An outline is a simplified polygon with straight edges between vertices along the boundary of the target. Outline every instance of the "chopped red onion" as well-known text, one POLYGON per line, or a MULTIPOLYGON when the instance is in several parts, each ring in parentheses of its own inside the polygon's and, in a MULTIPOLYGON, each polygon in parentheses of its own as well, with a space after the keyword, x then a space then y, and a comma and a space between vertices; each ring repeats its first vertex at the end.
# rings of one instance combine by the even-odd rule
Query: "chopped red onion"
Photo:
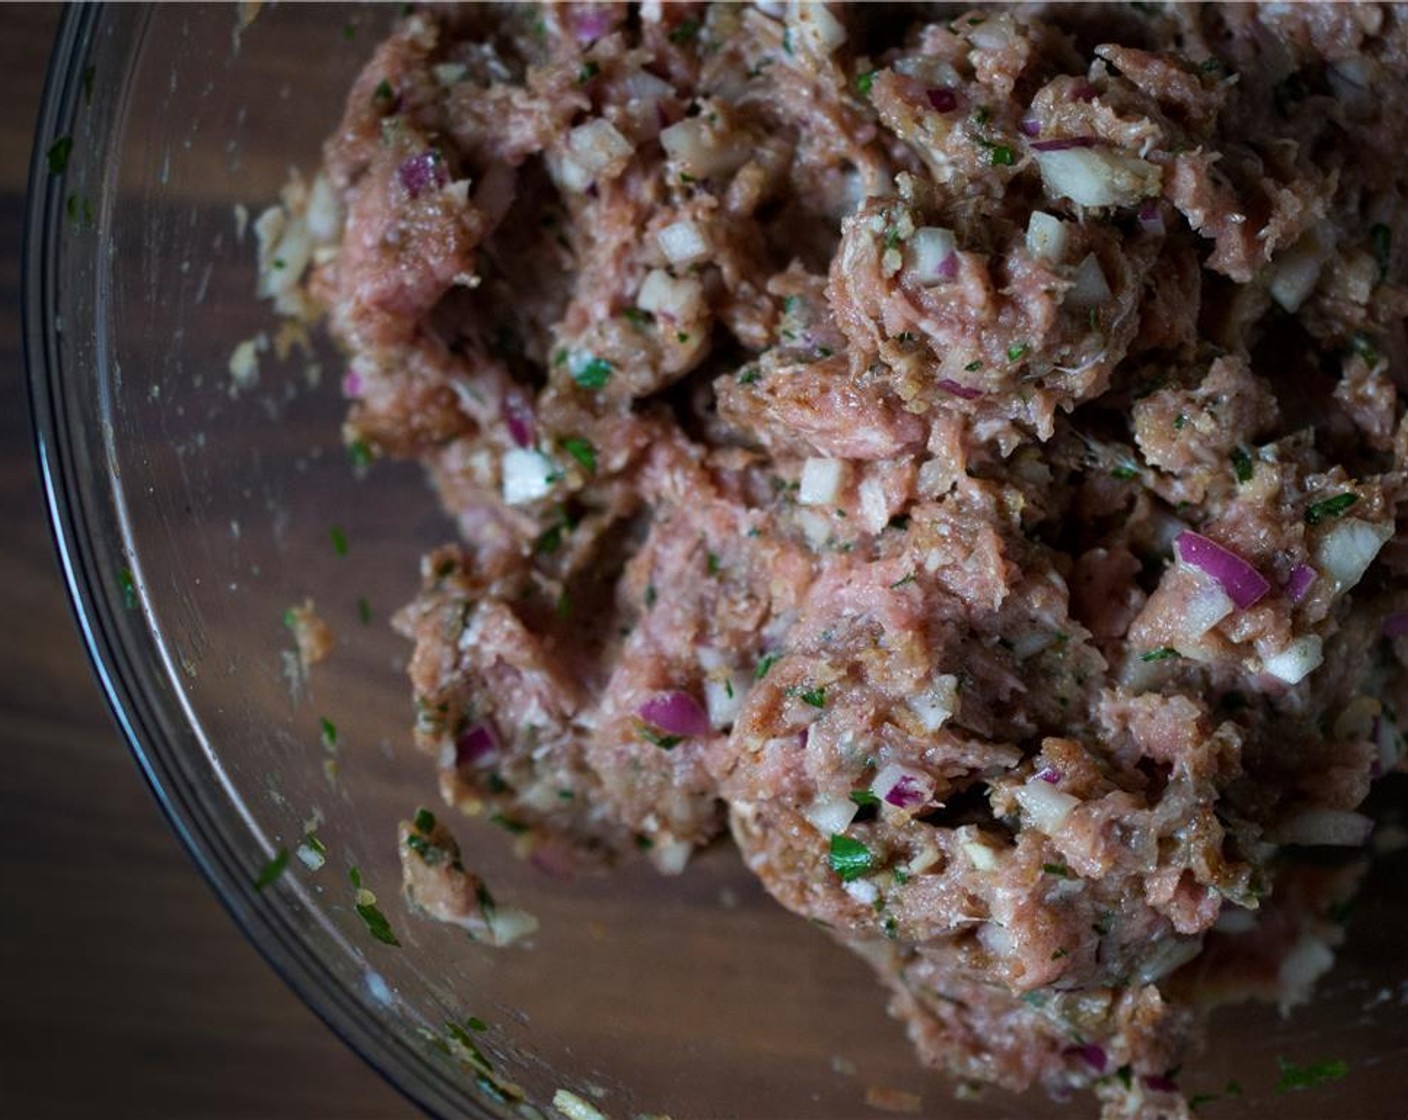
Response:
POLYGON ((1018 129, 1022 134, 1028 137, 1036 137, 1040 135, 1041 131, 1041 126, 1039 121, 1034 118, 1024 118, 1019 122, 1018 129))
POLYGON ((931 88, 926 90, 926 96, 932 108, 938 112, 947 113, 956 109, 958 105, 957 95, 951 90, 943 88, 931 88))
POLYGON ((1033 141, 1030 146, 1035 151, 1043 152, 1060 151, 1081 148, 1092 148, 1099 144, 1098 138, 1089 136, 1079 136, 1064 138, 1033 141))
POLYGON ((1098 1074, 1103 1074, 1108 1065, 1108 1055, 1103 1047, 1093 1042, 1069 1048, 1066 1053, 1080 1057, 1088 1065, 1098 1074))
POLYGON ((429 189, 439 189, 445 186, 449 181, 448 173, 439 154, 434 151, 428 151, 407 159, 399 166, 397 174, 400 182, 412 199, 416 198, 429 189))
POLYGON ((985 395, 982 391, 969 386, 965 386, 954 380, 945 378, 937 381, 937 387, 952 395, 968 401, 979 399, 985 395))
POLYGON ((478 765, 499 752, 499 745, 497 737, 488 725, 478 724, 460 733, 455 739, 455 751, 456 765, 460 767, 478 765))
POLYGON ((1141 229, 1147 233, 1161 236, 1166 233, 1166 229, 1162 214, 1156 201, 1148 200, 1142 204, 1138 212, 1138 221, 1141 229))
POLYGON ((656 694, 642 704, 637 713, 641 719, 668 734, 683 736, 698 736, 707 734, 710 729, 707 714, 693 696, 681 690, 672 690, 656 694))
POLYGON ((1143 1084, 1149 1089, 1156 1092, 1174 1093, 1178 1091, 1177 1085, 1168 1077, 1164 1075, 1146 1075, 1142 1077, 1143 1084))
POLYGON ((1314 568, 1307 564, 1301 563, 1292 568, 1283 589, 1285 596, 1293 603, 1297 603, 1302 600, 1316 579, 1318 574, 1314 568))
POLYGON ((349 369, 344 375, 341 385, 342 392, 345 397, 354 398, 359 396, 363 387, 362 376, 354 369, 349 369))
POLYGON ((1262 599, 1270 589, 1270 584, 1251 564, 1216 542, 1198 533, 1189 530, 1181 533, 1175 540, 1175 551, 1180 561, 1204 572, 1220 585, 1239 609, 1247 609, 1262 599))
POLYGON ((1063 778, 1062 772, 1058 769, 1049 766, 1043 768, 1034 775, 1039 779, 1050 784, 1058 784, 1063 778))
POLYGON ((1382 632, 1386 637, 1395 638, 1408 636, 1408 611, 1400 611, 1389 614, 1383 619, 1382 632))
POLYGON ((526 449, 533 446, 535 437, 534 416, 530 406, 516 393, 509 393, 505 398, 502 407, 502 415, 508 430, 510 437, 518 448, 526 449))
POLYGON ((611 13, 609 9, 593 7, 577 11, 574 32, 577 41, 584 44, 592 42, 602 37, 611 30, 611 13))
POLYGON ((1098 95, 1098 91, 1091 83, 1086 82, 1073 87, 1071 94, 1073 100, 1087 103, 1094 100, 1098 95))
POLYGON ((892 762, 880 770, 871 784, 871 792, 887 804, 903 809, 916 809, 928 803, 934 795, 934 783, 932 778, 924 772, 892 762))

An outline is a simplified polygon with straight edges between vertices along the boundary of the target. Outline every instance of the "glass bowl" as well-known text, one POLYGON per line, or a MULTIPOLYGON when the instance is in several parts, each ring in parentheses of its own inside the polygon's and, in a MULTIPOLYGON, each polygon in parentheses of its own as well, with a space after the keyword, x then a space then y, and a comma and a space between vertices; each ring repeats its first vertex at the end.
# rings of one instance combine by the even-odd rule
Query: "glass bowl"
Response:
MULTIPOLYGON (((403 671, 409 647, 387 627, 389 614, 416 591, 419 555, 454 533, 415 466, 381 463, 362 477, 340 447, 339 359, 318 337, 282 356, 277 321, 255 297, 254 245, 244 220, 274 199, 293 168, 312 170, 350 82, 395 10, 272 5, 242 27, 253 6, 70 7, 53 54, 32 172, 25 260, 25 332, 36 439, 59 552, 84 637, 109 702, 171 823, 248 937, 326 1022, 420 1106, 440 1116, 543 1116, 563 1086, 613 1116, 850 1118, 875 1113, 864 1102, 872 1085, 917 1093, 931 1111, 957 1119, 1085 1115, 1089 1099, 1064 1106, 991 1092, 976 1100, 953 1100, 953 1086, 919 1067, 864 965, 770 901, 725 845, 705 853, 677 880, 658 877, 642 860, 608 875, 559 881, 514 858, 512 837, 488 824, 456 823, 467 857, 503 899, 540 917, 532 946, 493 950, 410 913, 399 892, 395 823, 436 800, 433 765, 410 747, 411 708, 403 671), (293 643, 282 614, 311 597, 336 634, 336 651, 301 684, 289 675, 293 643), (376 941, 357 910, 352 868, 375 894, 400 946, 376 941), (261 335, 268 344, 252 384, 231 377, 231 353, 261 335), (261 889, 255 882, 280 850, 291 854, 285 871, 261 889)), ((1190 1092, 1218 1092, 1234 1077, 1246 1093, 1207 1106, 1205 1115, 1388 1116, 1401 1110, 1408 996, 1401 951, 1404 857, 1379 858, 1341 960, 1312 1005, 1284 1019, 1264 1005, 1220 1011, 1207 1049, 1184 1076, 1190 1092), (1351 1074, 1333 1086, 1279 1096, 1274 1093, 1278 1060, 1347 1059, 1351 1074)))

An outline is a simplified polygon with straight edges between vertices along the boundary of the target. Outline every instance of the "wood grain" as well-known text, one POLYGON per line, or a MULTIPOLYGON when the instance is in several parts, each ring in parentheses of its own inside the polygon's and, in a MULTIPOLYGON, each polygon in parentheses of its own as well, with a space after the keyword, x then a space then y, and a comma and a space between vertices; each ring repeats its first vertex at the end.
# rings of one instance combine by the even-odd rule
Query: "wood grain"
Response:
POLYGON ((407 1118, 418 1114, 302 1005, 243 938, 170 832, 107 712, 77 636, 57 569, 35 471, 20 353, 19 264, 24 184, 45 66, 59 11, 52 6, 14 5, 0 16, 0 392, 0 616, 9 640, 0 645, 0 878, 0 968, 6 987, 0 1019, 0 1117, 40 1117, 407 1118))

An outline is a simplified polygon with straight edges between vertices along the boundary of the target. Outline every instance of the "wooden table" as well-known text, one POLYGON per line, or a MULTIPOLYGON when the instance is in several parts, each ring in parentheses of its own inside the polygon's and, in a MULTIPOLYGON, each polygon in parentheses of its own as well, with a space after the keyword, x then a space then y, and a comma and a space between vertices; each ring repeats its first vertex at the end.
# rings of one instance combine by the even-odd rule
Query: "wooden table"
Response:
POLYGON ((0 1028, 0 1116, 37 1120, 42 1117, 404 1118, 419 1115, 298 1001, 243 938, 168 829, 107 712, 77 636, 56 565, 35 470, 20 352, 19 261, 25 179, 45 64, 58 15, 55 8, 14 5, 0 13, 0 441, 0 613, 9 640, 0 646, 0 972, 5 979, 0 1028))

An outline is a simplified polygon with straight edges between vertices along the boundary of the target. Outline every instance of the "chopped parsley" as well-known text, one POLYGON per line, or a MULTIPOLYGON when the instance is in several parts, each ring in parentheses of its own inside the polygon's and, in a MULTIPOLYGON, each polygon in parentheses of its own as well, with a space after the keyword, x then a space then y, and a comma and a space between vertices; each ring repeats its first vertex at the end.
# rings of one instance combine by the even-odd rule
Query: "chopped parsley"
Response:
POLYGON ((277 853, 265 864, 254 881, 255 890, 262 890, 274 883, 284 872, 288 864, 289 854, 286 848, 280 847, 277 853))
POLYGON ((347 555, 348 551, 348 539, 343 529, 335 525, 330 528, 329 535, 335 554, 341 557, 347 555))
POLYGON ((874 858, 870 850, 862 842, 840 834, 833 834, 830 838, 828 862, 832 870, 846 883, 861 877, 872 868, 874 858))
POLYGON ((350 460, 355 468, 367 468, 373 463, 373 454, 369 444, 365 440, 357 439, 347 445, 347 452, 350 460))
POLYGON ((911 571, 907 574, 894 582, 890 586, 891 589, 898 589, 911 583, 915 582, 916 578, 915 573, 911 571))
POLYGON ((605 359, 593 356, 571 375, 577 383, 585 389, 598 390, 605 386, 613 370, 612 364, 605 359))
POLYGON ((564 437, 560 442, 560 446, 589 473, 595 474, 597 466, 597 455, 594 446, 586 439, 575 436, 564 437))
POLYGON ((1392 236, 1390 228, 1382 223, 1375 223, 1371 227, 1369 232, 1374 255, 1379 267, 1379 282, 1387 281, 1392 250, 1392 236))
POLYGON ((856 91, 863 96, 869 96, 872 90, 874 78, 878 72, 877 70, 872 70, 861 73, 857 76, 855 80, 856 91))
POLYGON ((335 748, 338 741, 338 731, 335 724, 331 720, 326 717, 320 717, 321 738, 324 745, 330 749, 335 748))
POLYGON ((758 660, 754 673, 754 681, 763 679, 774 664, 779 660, 781 655, 776 653, 768 653, 758 660))
POLYGON ((1179 431, 1183 430, 1187 423, 1187 415, 1180 413, 1175 418, 1172 425, 1175 431, 1179 431))
POLYGON ((1358 331, 1351 336, 1350 343, 1351 351, 1362 358, 1371 366, 1377 364, 1380 356, 1366 332, 1358 331))
POLYGON ((677 46, 682 46, 691 42, 697 38, 701 26, 699 21, 691 18, 684 20, 668 33, 668 40, 677 46))
POLYGON ((748 366, 739 372, 737 379, 738 383, 744 385, 750 385, 755 383, 760 380, 761 376, 759 369, 755 366, 748 366))
POLYGON ((418 808, 413 821, 414 828, 421 833, 428 834, 436 828, 436 818, 430 810, 423 808, 418 808))
POLYGON ((1060 947, 1051 954, 1051 960, 1057 960, 1062 959, 1070 955, 1070 950, 1064 947, 1060 947))
POLYGON ((1305 511, 1304 518, 1306 525, 1315 526, 1326 520, 1339 517, 1359 501, 1358 495, 1351 492, 1345 492, 1311 504, 1305 511))
POLYGON ((1123 481, 1131 481, 1140 478, 1140 471, 1135 467, 1128 465, 1120 465, 1111 469, 1110 473, 1113 478, 1123 481))
POLYGON ((357 607, 359 620, 363 626, 370 626, 372 619, 372 610, 367 596, 359 596, 357 603, 357 607))
POLYGON ((670 750, 677 746, 682 740, 682 736, 669 734, 658 731, 646 724, 641 723, 639 727, 639 734, 647 741, 666 751, 670 750))
POLYGON ((709 575, 714 575, 720 574, 721 567, 719 558, 716 553, 709 551, 706 555, 706 567, 709 575))
POLYGON ((582 66, 579 71, 578 80, 578 84, 585 84, 600 74, 600 65, 594 60, 588 60, 582 66))
MULTIPOLYGON (((880 798, 870 790, 866 789, 858 789, 850 792, 849 799, 857 805, 863 807, 880 805, 880 798)), ((897 868, 896 874, 897 878, 900 873, 897 868)))
POLYGON ((1254 473, 1253 463, 1250 455, 1243 447, 1237 447, 1232 452, 1230 457, 1235 477, 1239 483, 1250 481, 1254 473))
POLYGON ((487 1031, 487 1024, 481 1019, 476 1016, 470 1016, 465 1021, 465 1026, 469 1029, 481 1033, 487 1031))
POLYGON ((345 40, 350 41, 355 38, 357 29, 355 22, 349 21, 342 27, 342 35, 345 40))
POLYGON ((629 307, 622 310, 622 315, 633 325, 639 328, 644 328, 653 324, 654 320, 653 314, 637 307, 629 307))
POLYGON ((56 139, 46 152, 48 167, 51 174, 58 175, 65 173, 73 147, 73 141, 71 136, 66 135, 56 139))
POLYGON ((975 372, 981 370, 983 367, 983 363, 981 359, 976 359, 963 366, 965 372, 975 372))
POLYGON ((1166 646, 1148 651, 1140 655, 1140 660, 1144 662, 1157 662, 1180 657, 1179 651, 1172 647, 1166 646))
POLYGON ((989 164, 996 166, 1012 166, 1015 162, 1015 156, 1012 148, 1005 145, 991 144, 984 141, 983 145, 987 151, 989 164))
POLYGON ((1131 1089, 1133 1081, 1133 1074, 1132 1067, 1128 1064, 1124 1064, 1117 1070, 1115 1075, 1126 1090, 1131 1089))
POLYGON ((1064 879, 1068 879, 1073 877, 1069 868, 1063 863, 1044 863, 1042 866, 1043 873, 1064 879))
POLYGON ((1305 1066, 1299 1066, 1283 1058, 1277 1058, 1280 1074, 1276 1086, 1277 1093, 1316 1087, 1342 1079, 1350 1071, 1347 1062, 1338 1059, 1311 1063, 1305 1066))
POLYGON ((1028 346, 1024 343, 1015 343, 1007 348, 1006 354, 1009 361, 1014 362, 1019 361, 1028 351, 1028 346))
POLYGON ((390 946, 399 947, 400 943, 396 937, 387 919, 374 902, 364 902, 360 901, 355 904, 355 911, 362 919, 368 931, 375 940, 390 946))
POLYGON ((490 822, 499 826, 514 835, 519 835, 528 831, 528 825, 497 812, 489 817, 490 822))
POLYGON ((91 201, 85 196, 69 195, 66 200, 66 209, 70 222, 75 229, 90 227, 94 224, 94 213, 91 201))
POLYGON ((383 78, 374 89, 372 99, 374 106, 381 108, 389 107, 394 102, 395 92, 387 79, 383 78))
POLYGON ((123 604, 126 609, 136 609, 138 602, 137 592, 134 575, 130 567, 125 566, 119 569, 118 580, 122 594, 123 604))
POLYGON ((792 696, 817 709, 824 709, 826 700, 824 687, 805 689, 798 687, 786 689, 787 695, 792 696))

